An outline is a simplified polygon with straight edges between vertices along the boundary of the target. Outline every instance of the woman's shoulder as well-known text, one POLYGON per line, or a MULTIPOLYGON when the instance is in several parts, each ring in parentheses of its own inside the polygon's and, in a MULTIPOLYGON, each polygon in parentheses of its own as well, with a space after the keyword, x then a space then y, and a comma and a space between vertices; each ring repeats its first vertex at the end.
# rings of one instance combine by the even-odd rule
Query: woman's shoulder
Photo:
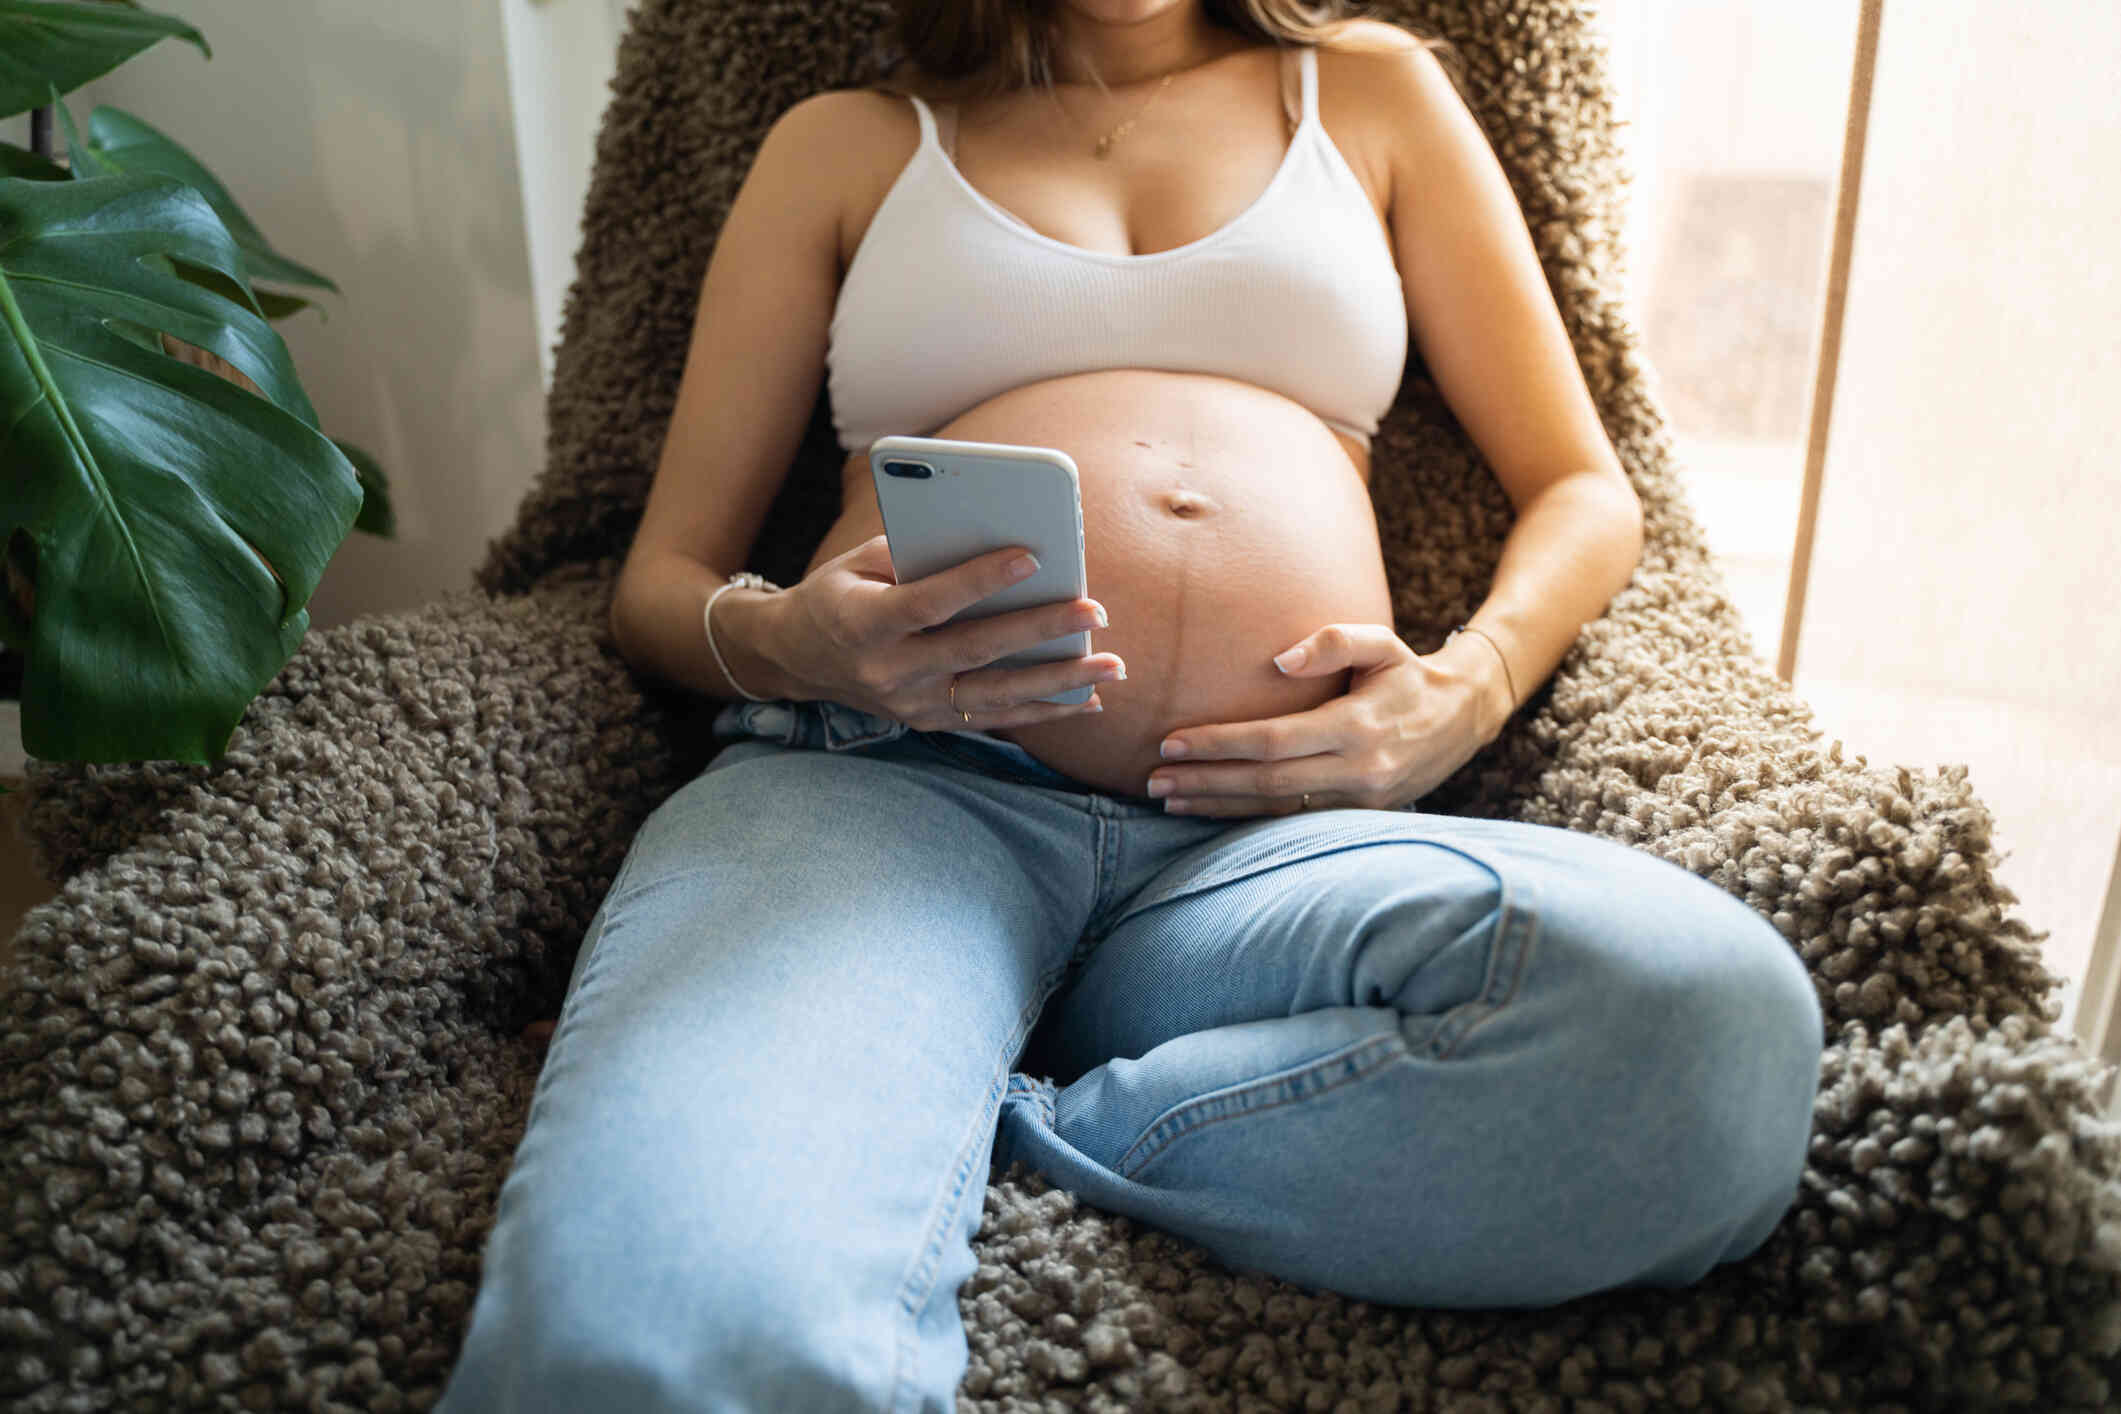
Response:
POLYGON ((873 85, 864 85, 820 91, 803 102, 820 107, 823 123, 845 127, 849 137, 858 135, 857 130, 873 125, 880 116, 895 111, 911 117, 913 110, 900 92, 873 85))
POLYGON ((1452 87, 1463 93, 1463 85, 1452 69, 1459 59, 1449 42, 1381 19, 1352 18, 1335 27, 1329 38, 1321 39, 1319 63, 1322 87, 1352 100, 1340 105, 1342 111, 1359 115, 1375 115, 1393 108, 1393 96, 1411 81, 1428 81, 1432 70, 1443 74, 1452 87))
POLYGON ((811 123, 821 163, 832 167, 837 178, 857 176, 881 163, 902 164, 911 146, 918 140, 918 119, 912 106, 901 93, 869 85, 826 90, 813 94, 801 104, 812 109, 811 123))
POLYGON ((1319 48, 1336 53, 1351 54, 1404 54, 1418 51, 1426 47, 1422 37, 1402 26, 1385 20, 1365 17, 1351 17, 1332 27, 1319 41, 1319 48))

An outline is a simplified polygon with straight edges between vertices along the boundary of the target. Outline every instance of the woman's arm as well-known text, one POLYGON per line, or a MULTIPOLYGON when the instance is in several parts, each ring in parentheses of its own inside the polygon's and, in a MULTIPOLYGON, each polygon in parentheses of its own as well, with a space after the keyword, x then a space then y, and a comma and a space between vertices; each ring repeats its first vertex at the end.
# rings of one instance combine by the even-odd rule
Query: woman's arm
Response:
POLYGON ((1467 625, 1490 635, 1493 647, 1470 631, 1450 639, 1442 654, 1490 683, 1493 717, 1483 736, 1489 742, 1499 735, 1509 716, 1552 674, 1586 623, 1599 616, 1632 575, 1643 544, 1640 502, 1624 482, 1617 490, 1609 474, 1588 472, 1557 479, 1522 506, 1506 539, 1491 590, 1467 625))
MULTIPOLYGON (((831 91, 800 100, 769 128, 730 207, 704 271, 686 359, 655 475, 610 604, 610 627, 620 654, 636 669, 708 697, 735 700, 742 694, 714 662, 702 620, 707 597, 743 566, 795 455, 824 376, 829 323, 837 295, 840 198, 851 178, 856 94, 831 91)), ((771 593, 739 588, 714 604, 715 641, 742 688, 760 696, 790 695, 795 689, 765 652, 774 616, 771 593)))
POLYGON ((1410 335, 1451 409, 1490 465, 1517 512, 1489 594, 1469 624, 1493 636, 1495 649, 1468 632, 1452 639, 1445 655, 1470 669, 1484 653, 1500 707, 1507 692, 1499 648, 1520 705, 1553 672, 1585 623, 1598 616, 1631 575, 1641 553, 1641 507, 1599 420, 1519 206, 1485 137, 1436 58, 1401 30, 1396 52, 1351 57, 1341 66, 1377 123, 1388 159, 1392 241, 1406 299, 1410 335))

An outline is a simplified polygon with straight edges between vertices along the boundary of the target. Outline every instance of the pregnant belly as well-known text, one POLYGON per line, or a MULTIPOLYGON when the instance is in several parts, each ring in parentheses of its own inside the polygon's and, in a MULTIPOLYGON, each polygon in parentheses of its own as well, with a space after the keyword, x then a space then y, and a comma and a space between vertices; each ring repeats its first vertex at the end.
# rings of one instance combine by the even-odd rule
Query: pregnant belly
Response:
MULTIPOLYGON (((1367 484, 1336 434, 1301 404, 1249 384, 1217 376, 1118 368, 1062 377, 1013 388, 955 418, 932 435, 949 439, 1042 445, 1067 451, 1080 471, 1088 596, 1106 606, 1111 626, 1092 632, 1092 650, 1118 654, 1129 676, 1097 687, 1104 712, 994 731, 1048 766, 1105 793, 1143 797, 1164 736, 1181 727, 1259 719, 1304 711, 1345 692, 1350 674, 1289 679, 1270 658, 1328 622, 1392 623, 1387 583, 1367 484)), ((864 450, 846 462, 842 513, 813 556, 809 569, 883 532, 864 450)))

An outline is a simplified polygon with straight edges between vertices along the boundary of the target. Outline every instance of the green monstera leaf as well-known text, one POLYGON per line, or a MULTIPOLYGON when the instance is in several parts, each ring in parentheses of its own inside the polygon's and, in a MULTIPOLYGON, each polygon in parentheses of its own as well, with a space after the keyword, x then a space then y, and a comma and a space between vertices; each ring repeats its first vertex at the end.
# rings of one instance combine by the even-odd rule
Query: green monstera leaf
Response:
MULTIPOLYGON (((221 181, 183 146, 142 119, 110 105, 100 105, 90 113, 90 140, 83 142, 64 103, 55 105, 68 139, 70 168, 52 168, 61 175, 79 179, 130 172, 156 173, 182 182, 202 194, 237 244, 251 284, 248 293, 267 320, 279 320, 308 307, 316 309, 320 318, 328 318, 323 307, 295 296, 255 288, 255 281, 267 279, 340 291, 328 277, 276 251, 221 181)), ((385 538, 394 536, 394 516, 388 494, 387 475, 376 457, 341 439, 333 439, 352 462, 366 496, 355 529, 385 538)), ((214 272, 180 267, 174 273, 239 301, 243 296, 228 280, 214 272)))
MULTIPOLYGON (((68 135, 70 169, 76 180, 125 173, 156 173, 181 181, 204 196, 240 249, 249 279, 324 288, 338 294, 338 287, 328 277, 277 252, 217 177, 180 144, 144 120, 111 105, 98 105, 89 116, 90 139, 84 144, 62 105, 59 110, 68 135)), ((259 303, 269 319, 312 306, 298 297, 281 295, 278 309, 259 303)))
POLYGON ((0 177, 52 180, 67 180, 69 175, 67 169, 31 151, 0 142, 0 177))
POLYGON ((211 49, 197 29, 176 17, 143 10, 131 0, 0 0, 0 118, 10 117, 47 102, 47 90, 69 91, 111 70, 165 38, 178 38, 194 44, 210 61, 211 49))
POLYGON ((363 493, 362 507, 356 521, 355 529, 384 538, 393 538, 395 534, 394 510, 390 501, 385 473, 377 459, 371 454, 354 444, 335 437, 333 442, 352 464, 363 493))
POLYGON ((247 706, 292 656, 309 624, 305 605, 361 508, 363 493, 349 458, 320 430, 284 343, 258 311, 237 244, 200 192, 163 175, 131 173, 63 182, 0 178, 0 537, 30 541, 35 596, 27 619, 11 603, 0 611, 0 634, 26 658, 22 695, 24 749, 50 761, 217 760, 247 706), (216 354, 258 385, 258 394, 164 352, 158 332, 216 354))

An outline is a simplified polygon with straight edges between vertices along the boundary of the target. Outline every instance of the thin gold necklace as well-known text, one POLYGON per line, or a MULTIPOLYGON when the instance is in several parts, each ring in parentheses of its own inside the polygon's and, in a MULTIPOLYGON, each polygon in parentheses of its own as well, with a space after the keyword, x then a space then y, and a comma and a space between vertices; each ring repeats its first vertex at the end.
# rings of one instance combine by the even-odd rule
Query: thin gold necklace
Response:
POLYGON ((1171 81, 1176 71, 1167 74, 1137 112, 1120 126, 1098 139, 1093 151, 1093 156, 1099 159, 1107 158, 1112 144, 1132 128, 1146 109, 1171 81))

